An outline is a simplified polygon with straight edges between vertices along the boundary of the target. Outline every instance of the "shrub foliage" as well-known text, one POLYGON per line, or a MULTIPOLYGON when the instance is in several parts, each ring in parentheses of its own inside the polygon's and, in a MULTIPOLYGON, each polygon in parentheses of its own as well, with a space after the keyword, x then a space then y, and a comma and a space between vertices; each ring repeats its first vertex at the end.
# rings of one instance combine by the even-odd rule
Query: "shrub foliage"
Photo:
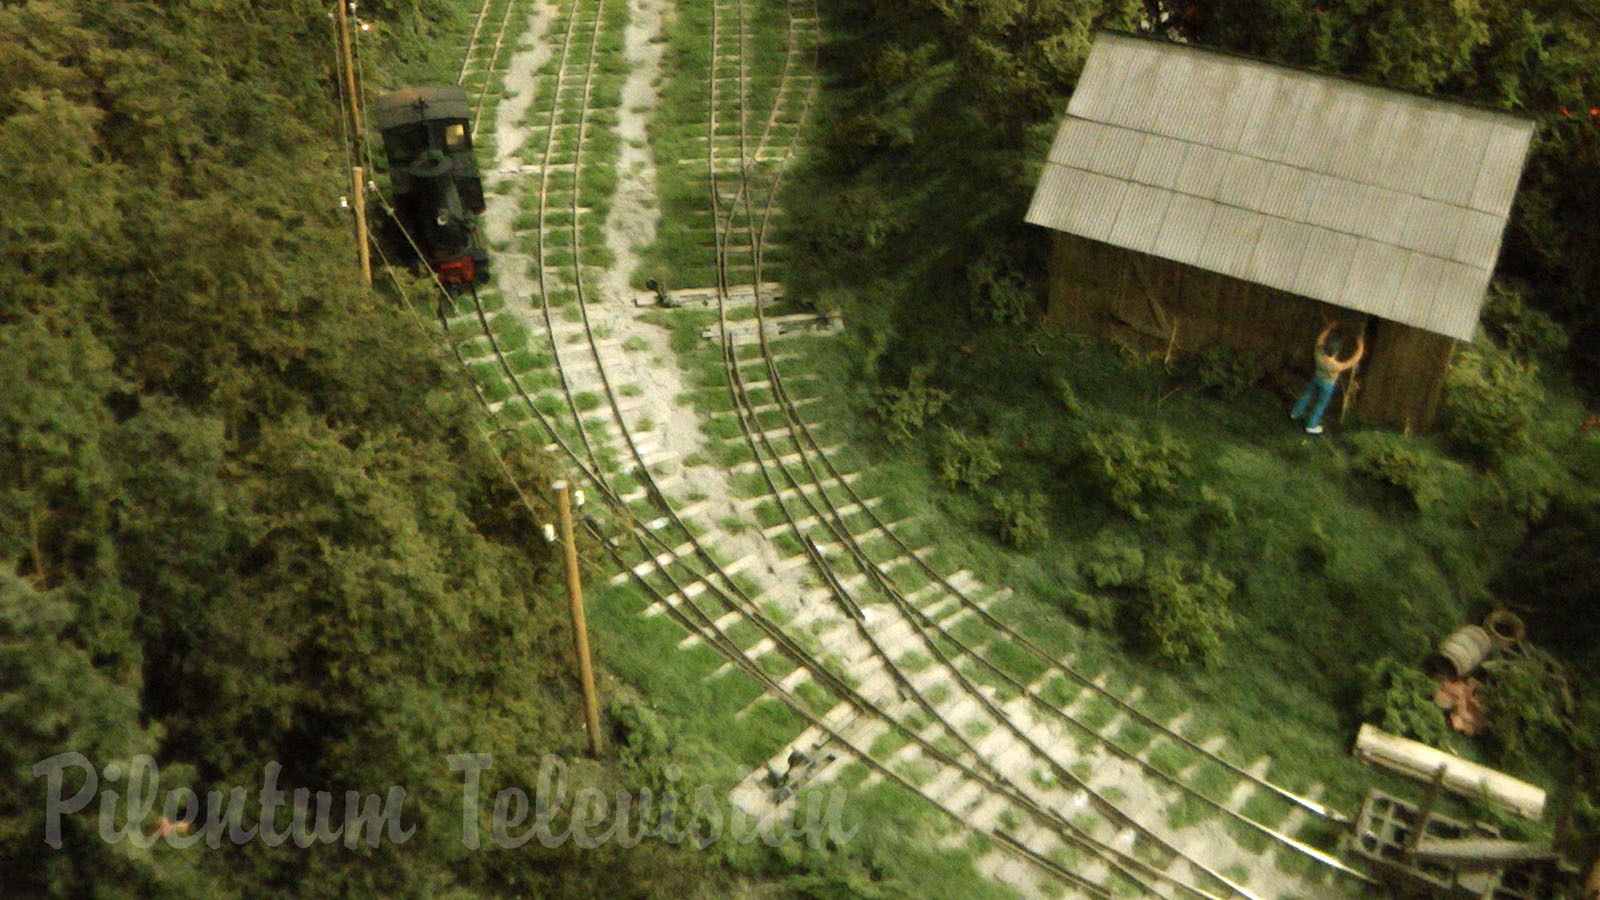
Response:
POLYGON ((997 443, 993 437, 973 437, 955 428, 945 427, 943 431, 942 439, 938 454, 938 470, 941 480, 952 486, 964 486, 976 489, 985 485, 1000 473, 1001 465, 997 453, 997 443))
POLYGON ((1201 564, 1197 569, 1188 567, 1175 558, 1167 556, 1154 560, 1147 566, 1143 579, 1143 597, 1132 604, 1131 624, 1138 639, 1160 659, 1181 666, 1205 666, 1214 661, 1222 649, 1226 635, 1234 629, 1236 624, 1228 604, 1235 587, 1232 581, 1206 564, 1201 564))
POLYGON ((1049 538, 1049 528, 1045 510, 1046 498, 1042 492, 996 491, 991 495, 990 502, 999 519, 999 530, 1002 541, 1016 549, 1031 549, 1043 544, 1049 538))
POLYGON ((1443 497, 1440 471, 1441 461, 1408 437, 1382 432, 1361 432, 1350 438, 1354 448, 1352 466, 1355 471, 1397 489, 1420 510, 1426 510, 1443 497))
POLYGON ((1528 447, 1539 392, 1532 365, 1519 362, 1505 352, 1481 344, 1461 348, 1450 371, 1443 405, 1447 430, 1453 438, 1488 462, 1495 463, 1528 447))
POLYGON ((1148 518, 1146 504, 1152 499, 1173 493, 1186 470, 1190 451, 1181 439, 1163 427, 1148 425, 1130 417, 1108 414, 1089 421, 1082 430, 1079 446, 1082 466, 1090 481, 1111 504, 1139 521, 1148 518))
POLYGON ((1356 709, 1362 721, 1371 723, 1393 734, 1412 738, 1434 747, 1444 749, 1454 748, 1457 742, 1444 713, 1433 701, 1435 684, 1419 667, 1401 662, 1393 657, 1385 656, 1358 669, 1359 698, 1356 709))

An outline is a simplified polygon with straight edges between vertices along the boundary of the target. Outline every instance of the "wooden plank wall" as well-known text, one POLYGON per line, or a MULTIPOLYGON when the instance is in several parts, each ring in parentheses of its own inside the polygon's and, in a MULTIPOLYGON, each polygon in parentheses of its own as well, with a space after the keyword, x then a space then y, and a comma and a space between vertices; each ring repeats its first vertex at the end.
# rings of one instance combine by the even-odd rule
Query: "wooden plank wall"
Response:
POLYGON ((1443 392, 1445 379, 1456 342, 1450 338, 1388 320, 1378 320, 1368 359, 1361 369, 1361 385, 1356 399, 1358 412, 1366 419, 1394 424, 1407 430, 1424 431, 1433 425, 1443 392))
POLYGON ((1066 234, 1055 233, 1047 317, 1071 332, 1101 335, 1136 350, 1150 353, 1182 355, 1218 345, 1255 352, 1278 383, 1295 386, 1311 375, 1311 343, 1327 321, 1339 321, 1348 335, 1365 329, 1369 356, 1361 368, 1361 386, 1356 398, 1358 412, 1367 419, 1422 430, 1430 425, 1438 403, 1452 340, 1382 319, 1369 328, 1369 316, 1322 302, 1174 262, 1066 234))

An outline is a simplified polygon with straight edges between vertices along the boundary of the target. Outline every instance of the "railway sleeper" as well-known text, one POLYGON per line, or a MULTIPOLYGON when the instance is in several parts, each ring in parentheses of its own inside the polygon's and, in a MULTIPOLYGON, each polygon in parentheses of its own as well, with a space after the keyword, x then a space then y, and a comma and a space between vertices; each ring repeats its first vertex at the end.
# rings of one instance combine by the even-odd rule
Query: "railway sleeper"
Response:
MULTIPOLYGON (((819 496, 821 489, 816 482, 807 482, 798 490, 792 487, 787 487, 780 490, 777 496, 785 500, 798 499, 801 494, 807 497, 814 498, 819 496)), ((735 507, 740 511, 746 513, 752 512, 762 504, 773 500, 773 496, 770 492, 766 495, 735 500, 735 507)), ((861 477, 860 473, 853 472, 843 474, 843 479, 847 484, 857 481, 861 477)))
MULTIPOLYGON (((780 465, 801 468, 802 461, 805 457, 800 452, 792 452, 781 455, 776 459, 766 458, 769 466, 775 463, 780 465)), ((752 459, 737 464, 729 468, 729 472, 735 474, 754 473, 760 471, 760 464, 752 459)), ((823 448, 824 453, 838 450, 841 445, 834 444, 823 448)), ((762 496, 770 496, 769 493, 762 496)))
MULTIPOLYGON (((775 317, 767 317, 763 324, 748 320, 727 323, 727 334, 735 341, 754 339, 761 329, 769 339, 801 332, 831 334, 841 329, 843 324, 842 317, 836 314, 806 313, 775 317)), ((715 325, 702 329, 701 336, 704 340, 718 341, 722 339, 721 329, 715 325)))
MULTIPOLYGON (((694 572, 700 573, 691 579, 679 578, 679 583, 683 585, 683 592, 693 598, 707 590, 707 575, 716 578, 716 573, 706 573, 704 561, 695 556, 694 572)), ((718 570, 725 575, 730 577, 747 568, 756 560, 754 555, 746 554, 724 565, 719 565, 718 570)), ((612 576, 608 583, 614 586, 618 586, 631 582, 632 576, 626 571, 612 576)), ((656 565, 647 559, 642 565, 667 572, 666 566, 656 565)), ((677 603, 682 598, 676 593, 667 593, 670 602, 677 603)), ((691 557, 674 557, 674 562, 678 559, 691 557)), ((658 554, 658 558, 665 554, 658 554)))

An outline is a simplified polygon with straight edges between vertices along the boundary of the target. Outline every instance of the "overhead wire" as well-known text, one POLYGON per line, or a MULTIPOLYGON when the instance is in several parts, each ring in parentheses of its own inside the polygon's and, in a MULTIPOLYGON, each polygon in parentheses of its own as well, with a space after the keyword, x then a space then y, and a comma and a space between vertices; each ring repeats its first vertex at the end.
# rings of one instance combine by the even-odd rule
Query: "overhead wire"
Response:
MULTIPOLYGON (((342 54, 339 42, 336 13, 329 13, 330 35, 335 65, 334 73, 339 99, 339 118, 341 143, 345 158, 346 170, 353 169, 356 163, 351 147, 351 130, 354 124, 349 122, 346 112, 348 105, 348 96, 346 92, 344 79, 341 75, 343 68, 342 54)), ((351 203, 360 202, 361 197, 351 198, 351 203)), ((335 0, 336 4, 345 0, 335 0)))
POLYGON ((366 96, 367 92, 363 65, 361 59, 361 36, 365 33, 364 24, 353 17, 354 0, 350 0, 351 4, 352 20, 356 23, 351 35, 353 57, 357 88, 356 107, 361 120, 362 131, 359 142, 365 158, 369 178, 375 178, 376 167, 372 151, 372 142, 365 139, 365 120, 367 109, 366 96))

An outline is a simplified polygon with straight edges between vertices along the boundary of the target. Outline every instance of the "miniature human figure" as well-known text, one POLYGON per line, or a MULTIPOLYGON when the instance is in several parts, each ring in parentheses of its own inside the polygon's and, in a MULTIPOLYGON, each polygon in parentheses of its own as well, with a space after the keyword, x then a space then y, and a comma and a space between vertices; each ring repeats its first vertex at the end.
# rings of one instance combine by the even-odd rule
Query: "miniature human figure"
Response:
POLYGON ((646 288, 654 292, 658 306, 665 308, 673 308, 676 304, 664 285, 654 278, 649 278, 646 283, 646 288))
POLYGON ((1322 433, 1321 418, 1333 394, 1339 375, 1357 365, 1364 353, 1364 341, 1362 335, 1357 334, 1355 350, 1348 360, 1340 360, 1341 347, 1338 342, 1329 342, 1329 338, 1338 323, 1328 323, 1318 336, 1314 348, 1315 374, 1292 410, 1291 419, 1298 419, 1310 412, 1306 420, 1306 433, 1314 435, 1322 433))

